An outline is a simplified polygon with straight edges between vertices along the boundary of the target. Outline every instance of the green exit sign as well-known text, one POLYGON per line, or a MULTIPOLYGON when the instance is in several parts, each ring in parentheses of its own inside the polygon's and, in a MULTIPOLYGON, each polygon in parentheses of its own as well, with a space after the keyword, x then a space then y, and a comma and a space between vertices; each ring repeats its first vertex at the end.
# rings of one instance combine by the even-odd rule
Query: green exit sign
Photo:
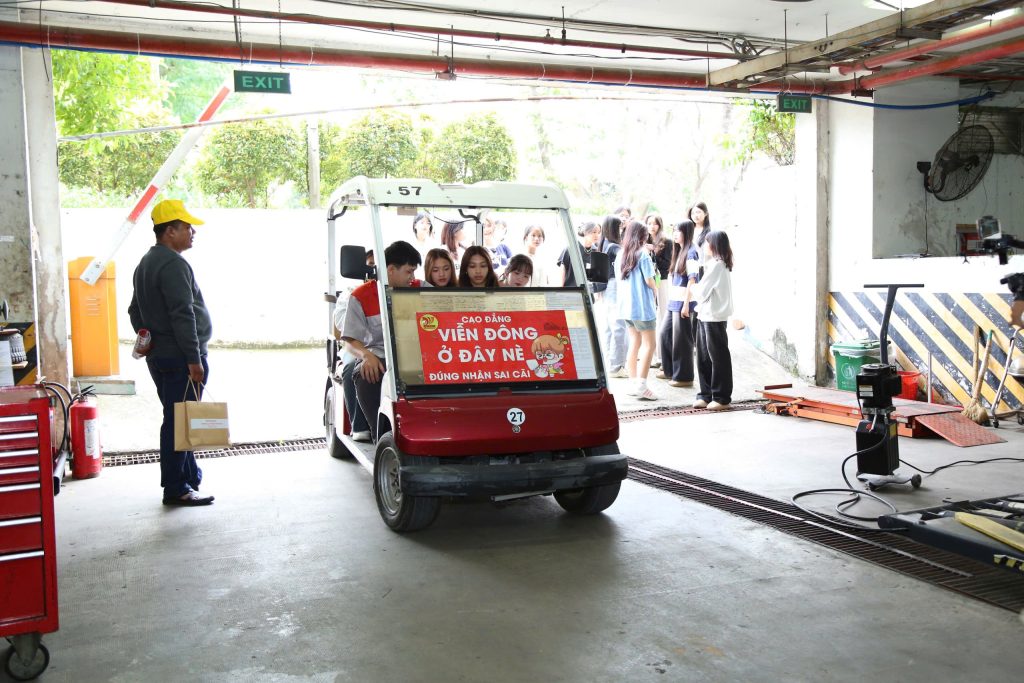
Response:
POLYGON ((234 75, 234 88, 236 92, 247 92, 281 94, 290 94, 290 74, 282 73, 239 71, 235 70, 234 75))
POLYGON ((812 113, 812 97, 809 95, 785 94, 779 94, 777 97, 777 108, 779 112, 786 113, 812 113))

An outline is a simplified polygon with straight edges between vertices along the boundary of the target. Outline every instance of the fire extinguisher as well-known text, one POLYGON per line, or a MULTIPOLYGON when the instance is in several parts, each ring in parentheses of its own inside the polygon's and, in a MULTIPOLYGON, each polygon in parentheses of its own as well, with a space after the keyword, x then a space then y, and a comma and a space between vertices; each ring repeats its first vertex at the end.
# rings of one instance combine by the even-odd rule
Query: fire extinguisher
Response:
POLYGON ((69 420, 71 440, 71 466, 73 479, 85 479, 98 476, 102 468, 102 453, 100 439, 97 405, 89 387, 73 399, 69 412, 69 420))

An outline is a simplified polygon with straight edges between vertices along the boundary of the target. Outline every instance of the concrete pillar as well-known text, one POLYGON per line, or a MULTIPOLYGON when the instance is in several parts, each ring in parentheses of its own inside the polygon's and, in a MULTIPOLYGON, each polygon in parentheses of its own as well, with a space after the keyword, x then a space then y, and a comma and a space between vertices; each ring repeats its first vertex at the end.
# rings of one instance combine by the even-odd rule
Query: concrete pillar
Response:
POLYGON ((786 262, 798 270, 795 306, 803 313, 796 318, 815 322, 813 328, 798 332, 795 341, 798 368, 801 375, 814 377, 816 383, 822 384, 827 381, 827 349, 829 196, 829 146, 828 101, 816 99, 812 115, 796 114, 796 150, 797 198, 795 255, 786 262))
POLYGON ((15 381, 21 383, 34 380, 33 370, 35 355, 32 351, 31 339, 35 331, 36 312, 34 255, 38 248, 32 222, 30 201, 29 166, 27 156, 27 125, 23 94, 23 74, 21 62, 21 48, 0 46, 0 121, 4 121, 4 130, 0 138, 0 298, 9 301, 9 326, 22 329, 25 336, 30 366, 29 373, 15 371, 15 381))
POLYGON ((31 206, 31 213, 38 239, 38 260, 36 264, 37 296, 37 345, 41 373, 49 380, 69 385, 66 270, 62 247, 57 159, 57 142, 50 51, 22 49, 22 63, 27 132, 31 206))

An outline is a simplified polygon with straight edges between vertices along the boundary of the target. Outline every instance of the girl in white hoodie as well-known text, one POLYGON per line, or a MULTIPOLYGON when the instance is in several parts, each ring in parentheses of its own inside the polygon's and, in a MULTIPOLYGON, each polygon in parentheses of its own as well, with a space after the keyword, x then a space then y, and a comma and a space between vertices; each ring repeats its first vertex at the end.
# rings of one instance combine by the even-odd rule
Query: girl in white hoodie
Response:
POLYGON ((731 272, 733 264, 733 255, 727 234, 722 231, 712 231, 707 236, 704 246, 706 253, 704 274, 698 286, 697 297, 697 317, 699 323, 697 333, 697 365, 700 389, 693 407, 713 410, 723 410, 731 403, 733 386, 731 355, 728 347, 727 322, 733 311, 731 272))

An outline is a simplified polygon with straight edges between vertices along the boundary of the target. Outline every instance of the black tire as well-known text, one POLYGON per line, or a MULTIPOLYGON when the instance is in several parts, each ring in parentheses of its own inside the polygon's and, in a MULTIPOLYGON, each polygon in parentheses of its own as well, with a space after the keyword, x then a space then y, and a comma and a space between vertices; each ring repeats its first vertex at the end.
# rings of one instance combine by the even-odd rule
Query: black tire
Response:
POLYGON ((50 655, 46 646, 40 643, 31 662, 25 663, 18 657, 14 647, 9 648, 5 665, 5 669, 8 676, 17 681, 28 681, 36 678, 45 671, 50 661, 50 655))
POLYGON ((403 495, 400 488, 399 469, 402 464, 428 464, 433 458, 405 455, 397 448, 392 432, 387 432, 378 439, 374 465, 374 491, 381 517, 390 529, 395 531, 404 532, 420 530, 432 524, 439 512, 441 501, 440 497, 427 497, 403 495))
POLYGON ((615 482, 614 484, 610 484, 579 489, 556 491, 553 496, 560 506, 566 511, 573 514, 588 515, 599 513, 611 506, 615 502, 620 490, 621 482, 615 482))
POLYGON ((347 449, 337 436, 336 427, 334 420, 335 411, 336 389, 331 380, 328 380, 328 385, 325 393, 324 406, 324 416, 323 420, 325 428, 326 445, 328 453, 333 458, 345 460, 352 459, 352 455, 347 449))

